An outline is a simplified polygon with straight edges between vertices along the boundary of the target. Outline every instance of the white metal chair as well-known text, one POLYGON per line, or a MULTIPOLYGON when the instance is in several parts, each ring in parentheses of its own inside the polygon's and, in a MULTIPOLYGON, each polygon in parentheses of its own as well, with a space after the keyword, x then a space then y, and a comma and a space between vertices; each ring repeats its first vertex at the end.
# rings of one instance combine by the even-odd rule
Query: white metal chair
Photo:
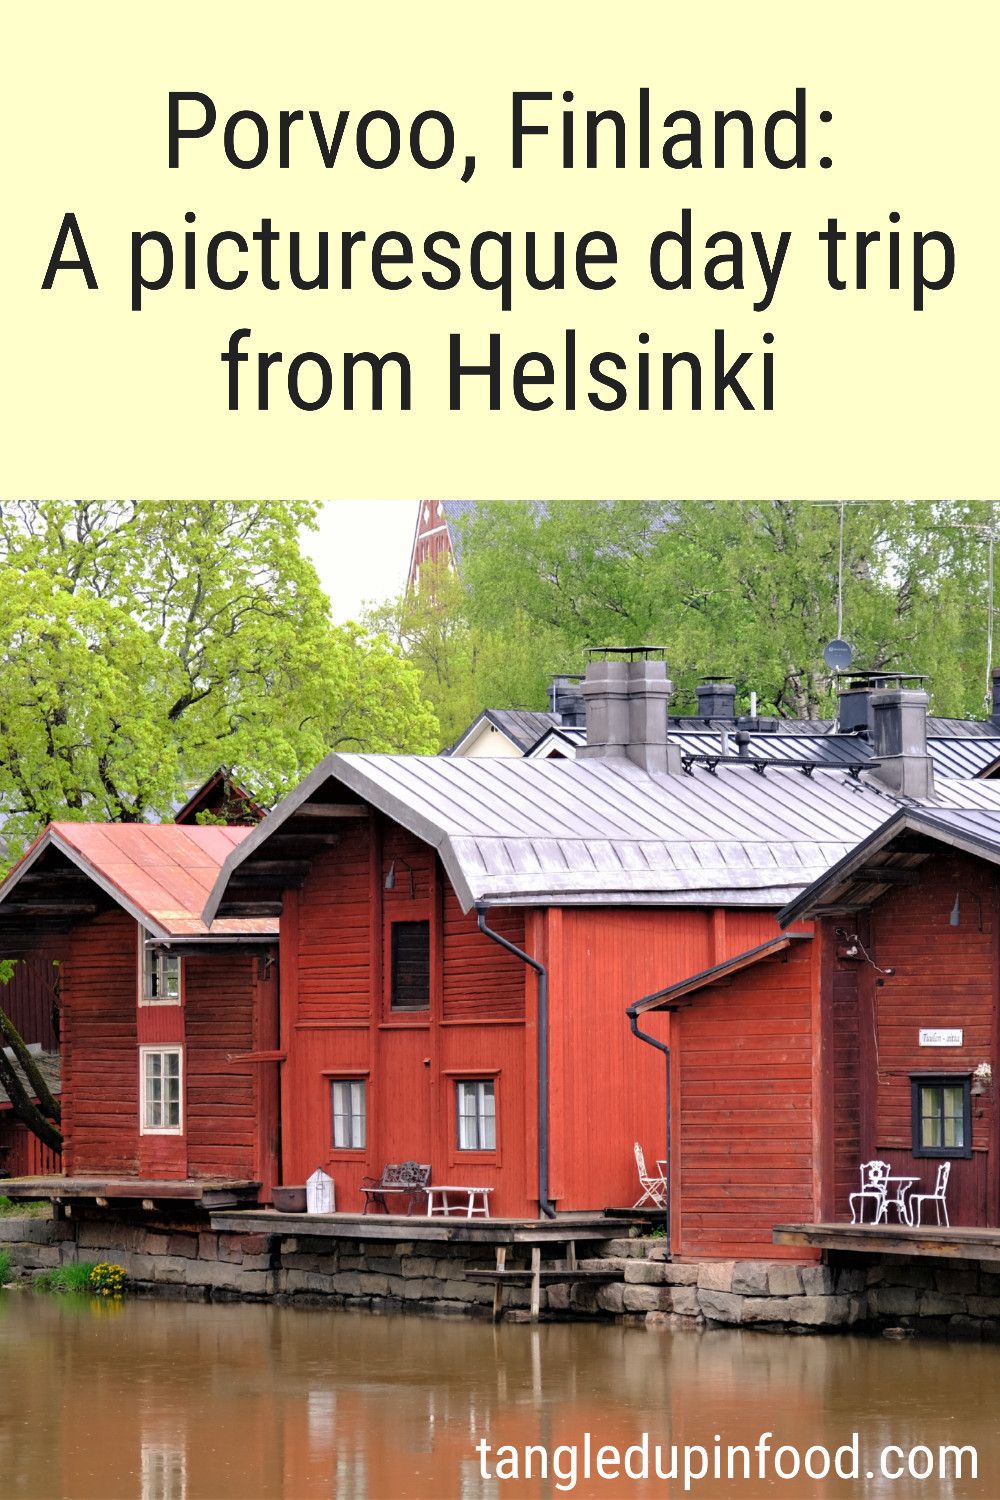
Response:
POLYGON ((864 1222, 864 1201, 869 1198, 875 1200, 876 1208, 874 1224, 887 1220, 887 1190, 891 1167, 889 1163, 875 1159, 860 1165, 860 1190, 849 1195, 849 1201, 852 1223, 864 1222))
POLYGON ((642 1148, 637 1141, 634 1146, 634 1150, 640 1185, 644 1191, 633 1207, 638 1208, 647 1204, 662 1208, 666 1207, 666 1176, 653 1176, 648 1173, 642 1148))
POLYGON ((946 1202, 946 1192, 952 1162, 948 1161, 939 1164, 935 1188, 932 1193, 912 1194, 908 1200, 912 1226, 919 1226, 921 1222, 922 1204, 926 1202, 935 1204, 937 1222, 940 1226, 942 1211, 944 1216, 944 1226, 950 1227, 946 1202))

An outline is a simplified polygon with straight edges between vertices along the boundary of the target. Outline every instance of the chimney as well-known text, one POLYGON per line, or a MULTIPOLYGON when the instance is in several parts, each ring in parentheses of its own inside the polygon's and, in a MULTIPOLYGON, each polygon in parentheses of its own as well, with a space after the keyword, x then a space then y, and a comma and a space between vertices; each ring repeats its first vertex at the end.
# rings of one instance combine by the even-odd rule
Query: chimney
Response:
POLYGON ((990 722, 1000 731, 1000 668, 993 668, 991 674, 991 705, 990 722))
POLYGON ((550 688, 550 698, 551 710, 559 719, 563 727, 583 727, 586 722, 586 712, 580 679, 569 675, 558 675, 553 678, 550 688))
POLYGON ((845 674, 846 681, 844 686, 838 688, 838 714, 835 728, 837 733, 844 734, 852 733, 870 736, 872 731, 870 706, 872 694, 895 679, 895 674, 883 672, 858 672, 845 674))
POLYGON ((634 648, 606 648, 603 660, 590 660, 582 687, 586 707, 587 745, 578 754, 578 758, 599 758, 625 759, 650 772, 680 774, 682 767, 679 747, 667 741, 667 706, 672 690, 663 660, 652 660, 649 654, 662 648, 638 647, 634 648))
POLYGON ((922 798, 933 795, 933 764, 927 750, 927 716, 929 697, 922 688, 906 688, 901 683, 923 680, 915 677, 892 678, 897 685, 872 688, 870 697, 872 750, 874 759, 880 763, 871 773, 892 790, 909 797, 922 798))
POLYGON ((717 718, 735 720, 735 708, 736 686, 726 678, 707 677, 695 688, 698 706, 697 716, 706 719, 717 718))

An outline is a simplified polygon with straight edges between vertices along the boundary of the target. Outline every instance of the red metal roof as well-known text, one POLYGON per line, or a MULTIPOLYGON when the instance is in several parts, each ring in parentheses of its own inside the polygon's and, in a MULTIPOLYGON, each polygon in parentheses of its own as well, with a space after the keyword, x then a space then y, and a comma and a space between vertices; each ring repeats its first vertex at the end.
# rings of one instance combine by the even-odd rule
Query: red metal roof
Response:
POLYGON ((21 877, 49 846, 59 850, 159 936, 181 937, 277 935, 278 923, 274 918, 219 919, 208 926, 200 915, 225 858, 253 830, 247 827, 102 823, 53 822, 0 886, 0 908, 21 877))

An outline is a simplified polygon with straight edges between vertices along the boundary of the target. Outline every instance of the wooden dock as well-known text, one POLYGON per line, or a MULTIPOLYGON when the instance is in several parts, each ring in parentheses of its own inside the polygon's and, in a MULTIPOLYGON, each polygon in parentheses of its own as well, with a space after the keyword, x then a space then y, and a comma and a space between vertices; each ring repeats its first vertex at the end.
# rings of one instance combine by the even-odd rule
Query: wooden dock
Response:
POLYGON ((815 1223, 775 1225, 772 1238, 776 1244, 858 1253, 1000 1261, 1000 1228, 927 1225, 915 1228, 894 1224, 815 1223))
POLYGON ((391 1214, 331 1214, 283 1213, 268 1209, 247 1209, 231 1212, 212 1212, 212 1227, 219 1230, 357 1240, 427 1241, 497 1245, 565 1244, 577 1241, 607 1240, 625 1232, 621 1220, 611 1221, 602 1214, 562 1215, 555 1219, 501 1218, 477 1218, 391 1214))
POLYGON ((233 1208, 257 1202, 260 1182, 246 1180, 110 1178, 53 1175, 53 1176, 0 1179, 0 1193, 14 1200, 23 1201, 48 1200, 70 1214, 74 1203, 90 1203, 107 1208, 112 1202, 119 1206, 140 1206, 148 1211, 166 1205, 188 1204, 207 1210, 233 1208))

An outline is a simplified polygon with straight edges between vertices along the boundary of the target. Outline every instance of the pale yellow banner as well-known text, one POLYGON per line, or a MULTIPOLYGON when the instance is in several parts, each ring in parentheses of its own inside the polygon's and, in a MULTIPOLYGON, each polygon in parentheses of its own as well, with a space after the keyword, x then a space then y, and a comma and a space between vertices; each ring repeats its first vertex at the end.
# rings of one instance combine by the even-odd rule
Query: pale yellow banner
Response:
POLYGON ((994 120, 1000 13, 993 4, 618 4, 248 4, 9 6, 4 25, 2 308, 3 495, 587 497, 996 497, 995 433, 998 221, 994 120))

